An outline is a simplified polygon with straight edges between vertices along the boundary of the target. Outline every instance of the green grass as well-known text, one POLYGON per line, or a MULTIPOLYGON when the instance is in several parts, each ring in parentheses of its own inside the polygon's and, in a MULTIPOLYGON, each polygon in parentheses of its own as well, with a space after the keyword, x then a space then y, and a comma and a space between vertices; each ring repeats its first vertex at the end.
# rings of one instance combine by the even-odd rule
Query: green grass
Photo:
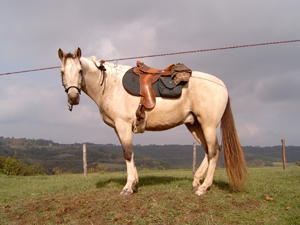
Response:
POLYGON ((225 170, 216 168, 214 183, 205 195, 199 197, 192 193, 191 189, 192 177, 192 171, 188 170, 158 171, 139 171, 139 180, 138 193, 126 198, 118 196, 126 181, 126 174, 120 172, 116 173, 107 173, 89 174, 86 179, 80 174, 27 177, 16 177, 0 175, 0 224, 7 224, 300 224, 300 166, 289 166, 286 171, 278 167, 250 168, 249 172, 252 179, 242 192, 235 192, 229 187, 225 170), (272 202, 264 200, 267 195, 273 198, 272 202))
POLYGON ((97 165, 101 165, 104 169, 106 167, 110 169, 117 169, 121 170, 121 169, 126 171, 126 164, 122 165, 124 164, 120 164, 106 163, 97 163, 97 165))
MULTIPOLYGON (((274 167, 279 167, 283 168, 283 163, 281 162, 273 162, 274 167)), ((291 167, 296 165, 296 163, 292 162, 287 162, 286 165, 286 167, 291 167)))

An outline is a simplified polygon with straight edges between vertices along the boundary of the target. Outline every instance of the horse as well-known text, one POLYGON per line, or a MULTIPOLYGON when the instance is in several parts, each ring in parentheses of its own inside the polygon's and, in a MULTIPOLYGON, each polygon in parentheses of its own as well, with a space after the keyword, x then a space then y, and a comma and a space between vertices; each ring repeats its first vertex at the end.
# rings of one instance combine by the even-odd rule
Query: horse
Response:
POLYGON ((170 129, 180 125, 184 124, 198 142, 202 145, 205 152, 205 157, 194 175, 192 185, 192 189, 195 194, 199 196, 205 194, 212 183, 216 165, 221 149, 218 141, 217 132, 217 128, 221 122, 222 147, 224 154, 227 176, 231 187, 237 190, 242 190, 249 175, 247 169, 243 151, 239 141, 233 116, 228 92, 224 83, 216 77, 202 72, 192 71, 189 82, 183 85, 181 97, 177 98, 168 98, 158 97, 156 100, 156 106, 152 110, 146 109, 145 112, 146 116, 144 125, 144 129, 137 129, 136 122, 136 109, 140 102, 140 97, 129 94, 124 88, 122 83, 122 79, 125 73, 133 67, 120 65, 116 66, 114 64, 102 61, 97 61, 95 56, 87 58, 81 56, 81 50, 79 47, 73 54, 69 53, 65 54, 60 48, 58 51, 58 56, 62 62, 61 71, 61 75, 62 83, 65 89, 70 107, 70 111, 74 105, 79 105, 81 90, 91 98, 97 105, 103 120, 107 125, 113 128, 120 142, 122 147, 127 168, 127 182, 120 194, 122 196, 129 196, 137 191, 138 175, 134 160, 134 155, 132 141, 132 137, 133 133, 142 133, 145 131, 161 131, 170 129), (204 176, 207 170, 205 180, 204 176), (204 180, 201 185, 202 178, 204 180))

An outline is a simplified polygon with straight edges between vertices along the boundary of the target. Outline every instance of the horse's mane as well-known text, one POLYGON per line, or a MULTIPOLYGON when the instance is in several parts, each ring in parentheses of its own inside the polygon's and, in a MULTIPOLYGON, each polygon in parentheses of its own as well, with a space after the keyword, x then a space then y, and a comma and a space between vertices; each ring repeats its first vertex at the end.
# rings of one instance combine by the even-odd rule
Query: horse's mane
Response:
MULTIPOLYGON (((116 64, 114 63, 106 62, 103 64, 106 69, 106 74, 109 76, 113 76, 114 78, 120 74, 122 73, 123 74, 132 67, 130 66, 116 64)), ((86 59, 93 61, 95 64, 95 65, 99 66, 101 60, 96 60, 98 59, 94 56, 92 56, 86 59)))
POLYGON ((110 76, 114 78, 114 79, 118 76, 122 74, 122 75, 126 73, 126 72, 133 67, 130 66, 122 65, 106 62, 105 62, 104 66, 106 67, 106 71, 109 77, 110 76))

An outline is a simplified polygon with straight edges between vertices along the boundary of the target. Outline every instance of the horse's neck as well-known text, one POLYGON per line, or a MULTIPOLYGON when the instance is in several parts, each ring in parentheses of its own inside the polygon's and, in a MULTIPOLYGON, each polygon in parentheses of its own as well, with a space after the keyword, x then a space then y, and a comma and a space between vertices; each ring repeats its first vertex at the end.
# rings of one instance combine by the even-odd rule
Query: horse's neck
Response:
POLYGON ((85 93, 99 106, 101 99, 100 97, 104 87, 104 84, 102 84, 103 75, 101 71, 96 67, 93 61, 86 58, 81 58, 81 62, 83 70, 84 78, 84 84, 82 87, 82 91, 85 93))
POLYGON ((121 84, 121 79, 120 79, 123 75, 130 67, 126 66, 120 66, 116 67, 111 63, 105 63, 106 72, 105 73, 105 79, 103 73, 97 68, 92 60, 85 58, 81 58, 82 66, 84 71, 85 84, 82 89, 99 107, 104 100, 107 96, 112 94, 112 93, 116 92, 115 90, 119 89, 121 84))

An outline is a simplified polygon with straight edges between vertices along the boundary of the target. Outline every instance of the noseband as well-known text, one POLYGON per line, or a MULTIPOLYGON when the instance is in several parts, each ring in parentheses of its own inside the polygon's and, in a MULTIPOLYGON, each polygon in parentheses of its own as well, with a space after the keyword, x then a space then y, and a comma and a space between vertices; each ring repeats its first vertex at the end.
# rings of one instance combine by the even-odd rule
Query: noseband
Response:
POLYGON ((67 88, 66 88, 62 77, 62 85, 64 88, 66 93, 68 93, 69 89, 72 88, 76 88, 80 95, 81 93, 81 88, 83 80, 83 76, 81 73, 81 82, 80 87, 75 86, 71 86, 67 88))

